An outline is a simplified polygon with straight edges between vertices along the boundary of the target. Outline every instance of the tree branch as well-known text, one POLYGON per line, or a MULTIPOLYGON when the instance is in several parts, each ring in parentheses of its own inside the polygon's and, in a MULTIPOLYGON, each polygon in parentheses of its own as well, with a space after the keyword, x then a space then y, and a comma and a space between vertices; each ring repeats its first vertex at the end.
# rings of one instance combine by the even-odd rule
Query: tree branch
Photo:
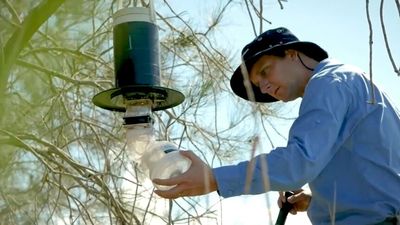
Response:
POLYGON ((386 48, 390 61, 394 69, 394 72, 399 76, 400 76, 400 72, 398 68, 397 67, 392 55, 391 50, 389 45, 384 22, 383 13, 384 15, 383 10, 384 0, 381 0, 380 9, 380 18, 382 30, 383 35, 386 48))
POLYGON ((9 39, 5 45, 3 51, 0 56, 0 62, 5 63, 1 66, 0 75, 0 93, 4 94, 6 90, 9 73, 11 68, 14 64, 21 50, 27 45, 29 41, 32 37, 38 30, 41 25, 51 17, 58 8, 63 4, 65 0, 45 0, 34 8, 24 20, 19 28, 17 28, 13 34, 9 39))

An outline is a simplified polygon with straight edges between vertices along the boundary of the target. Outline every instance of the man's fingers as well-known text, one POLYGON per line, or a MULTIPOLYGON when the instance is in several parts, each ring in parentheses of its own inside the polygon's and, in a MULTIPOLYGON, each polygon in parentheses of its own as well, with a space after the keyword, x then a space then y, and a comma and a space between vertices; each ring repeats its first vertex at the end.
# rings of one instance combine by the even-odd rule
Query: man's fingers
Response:
POLYGON ((278 204, 279 208, 281 208, 285 206, 285 202, 292 204, 292 207, 290 211, 291 214, 297 214, 297 212, 299 212, 306 211, 308 207, 311 200, 311 193, 307 192, 303 190, 298 190, 296 191, 292 191, 294 194, 286 198, 285 196, 285 192, 279 192, 278 204))
POLYGON ((279 200, 283 203, 287 202, 286 201, 285 192, 279 192, 279 200))
POLYGON ((277 201, 278 207, 281 208, 282 208, 283 205, 283 201, 285 201, 285 198, 282 196, 284 196, 283 192, 279 192, 279 197, 277 201))
POLYGON ((293 204, 294 203, 305 200, 308 197, 303 193, 305 192, 302 192, 295 194, 287 198, 288 202, 293 204))
POLYGON ((194 161, 199 160, 199 158, 191 151, 190 150, 186 151, 181 150, 179 153, 183 156, 187 158, 193 162, 194 161))
POLYGON ((184 196, 183 191, 182 193, 182 188, 181 188, 178 186, 175 187, 169 190, 155 190, 154 192, 158 195, 164 198, 171 199, 176 199, 176 198, 184 196))
POLYGON ((157 178, 152 180, 152 182, 158 185, 172 186, 175 185, 179 184, 182 180, 182 175, 180 175, 178 176, 166 179, 159 179, 157 178))

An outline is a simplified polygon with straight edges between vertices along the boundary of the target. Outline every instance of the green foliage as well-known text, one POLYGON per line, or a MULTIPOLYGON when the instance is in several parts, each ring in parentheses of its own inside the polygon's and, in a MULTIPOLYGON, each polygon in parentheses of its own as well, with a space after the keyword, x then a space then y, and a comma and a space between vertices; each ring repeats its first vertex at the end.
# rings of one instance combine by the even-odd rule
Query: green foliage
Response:
MULTIPOLYGON (((215 222, 216 215, 211 207, 201 206, 199 211, 196 205, 203 204, 195 199, 187 200, 185 210, 168 217, 163 206, 161 211, 159 205, 166 202, 156 197, 143 181, 142 170, 127 158, 121 115, 97 108, 91 102, 92 97, 99 92, 113 87, 114 78, 112 44, 112 25, 111 16, 117 6, 109 1, 59 1, 4 1, 0 2, 0 83, 0 205, 0 224, 149 224, 155 221, 165 222, 200 221, 204 218, 215 222)), ((211 164, 218 164, 225 159, 232 159, 239 149, 249 147, 247 140, 254 134, 240 134, 242 141, 230 132, 253 119, 247 115, 233 121, 218 121, 218 111, 227 107, 227 75, 232 72, 229 66, 229 52, 213 45, 210 40, 226 7, 222 8, 211 27, 197 29, 165 5, 160 7, 159 26, 162 31, 161 56, 163 85, 184 92, 186 100, 181 106, 156 114, 158 133, 161 139, 170 139, 200 154, 211 164), (173 17, 163 16, 172 13, 173 17)))

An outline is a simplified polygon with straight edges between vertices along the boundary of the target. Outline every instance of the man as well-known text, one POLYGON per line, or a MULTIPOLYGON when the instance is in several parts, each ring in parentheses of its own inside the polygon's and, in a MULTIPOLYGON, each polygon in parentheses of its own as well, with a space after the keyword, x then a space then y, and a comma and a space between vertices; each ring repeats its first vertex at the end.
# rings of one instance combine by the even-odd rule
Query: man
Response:
POLYGON ((152 181, 162 185, 177 185, 168 191, 155 191, 159 195, 166 198, 200 195, 215 191, 225 198, 245 194, 256 194, 272 191, 296 190, 294 195, 287 200, 295 205, 293 212, 307 210, 310 219, 313 224, 357 225, 362 224, 396 224, 400 216, 400 117, 384 93, 371 83, 362 71, 355 67, 343 64, 328 58, 328 54, 319 46, 313 43, 300 41, 286 28, 278 28, 267 31, 245 46, 242 52, 242 68, 238 67, 231 78, 231 86, 235 94, 243 98, 258 102, 290 101, 302 96, 298 117, 290 129, 287 146, 277 148, 267 154, 261 154, 250 161, 245 161, 238 164, 211 169, 192 152, 181 153, 192 160, 192 167, 185 173, 172 179, 152 181), (255 165, 250 180, 246 177, 249 165, 255 165), (309 185, 311 193, 300 190, 305 184, 309 185))

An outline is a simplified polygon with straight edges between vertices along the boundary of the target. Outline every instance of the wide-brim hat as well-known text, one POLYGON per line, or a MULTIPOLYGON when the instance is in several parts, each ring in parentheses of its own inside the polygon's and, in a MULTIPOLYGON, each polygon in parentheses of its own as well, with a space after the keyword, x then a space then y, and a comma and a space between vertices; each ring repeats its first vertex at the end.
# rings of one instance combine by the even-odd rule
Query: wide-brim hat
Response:
MULTIPOLYGON (((261 56, 270 54, 277 50, 290 49, 298 50, 309 57, 319 61, 328 58, 327 52, 318 45, 311 42, 300 41, 297 37, 286 28, 282 27, 274 29, 267 30, 244 47, 242 51, 242 65, 238 66, 231 78, 230 85, 235 94, 244 99, 249 100, 249 97, 245 87, 243 70, 247 72, 249 76, 252 67, 261 56)), ((274 102, 279 100, 269 95, 261 93, 260 89, 252 83, 250 81, 251 90, 254 94, 254 102, 274 102)))

